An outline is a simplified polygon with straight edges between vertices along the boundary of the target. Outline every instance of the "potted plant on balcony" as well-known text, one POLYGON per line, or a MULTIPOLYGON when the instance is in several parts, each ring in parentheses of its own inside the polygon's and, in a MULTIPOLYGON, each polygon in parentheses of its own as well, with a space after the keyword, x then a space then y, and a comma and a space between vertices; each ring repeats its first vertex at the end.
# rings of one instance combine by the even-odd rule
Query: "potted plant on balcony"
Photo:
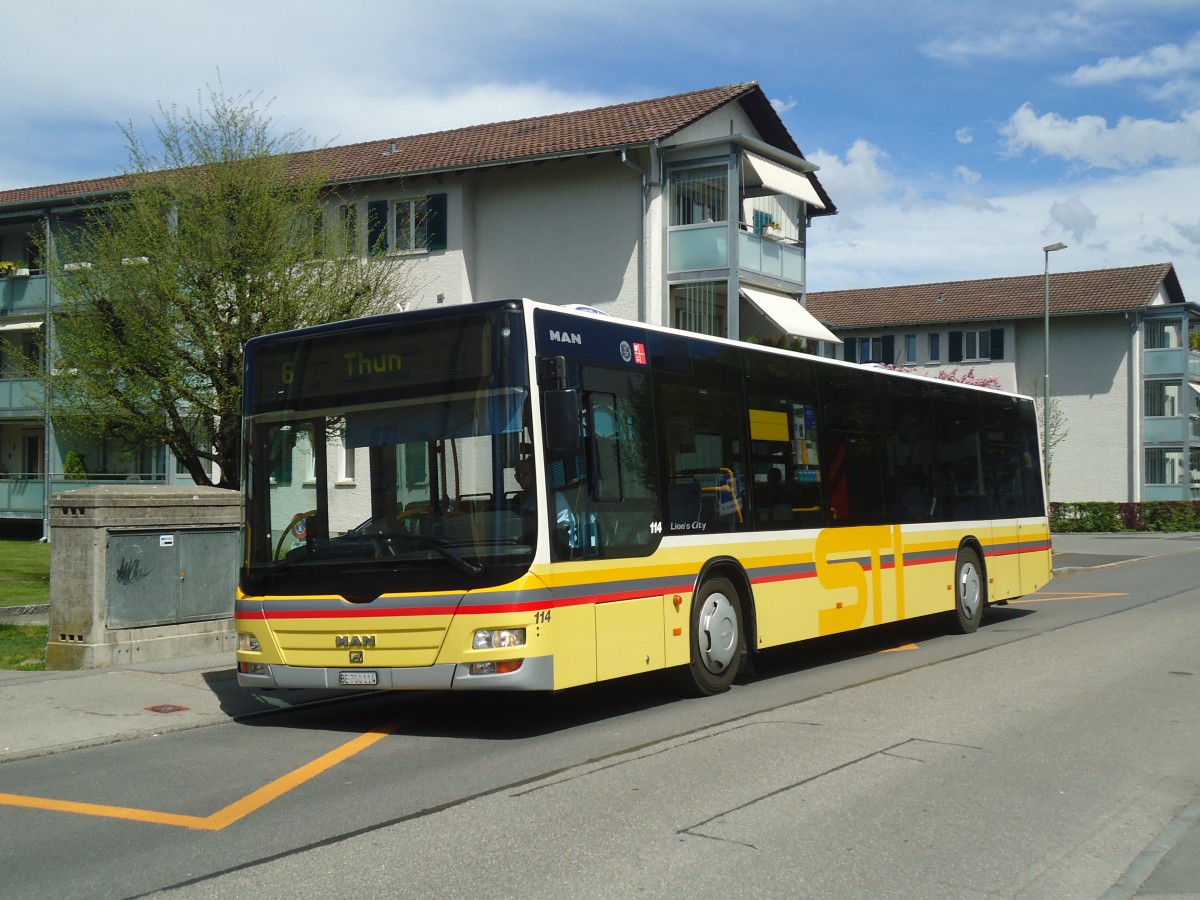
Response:
POLYGON ((0 277, 8 277, 19 268, 17 263, 6 260, 0 260, 0 277))

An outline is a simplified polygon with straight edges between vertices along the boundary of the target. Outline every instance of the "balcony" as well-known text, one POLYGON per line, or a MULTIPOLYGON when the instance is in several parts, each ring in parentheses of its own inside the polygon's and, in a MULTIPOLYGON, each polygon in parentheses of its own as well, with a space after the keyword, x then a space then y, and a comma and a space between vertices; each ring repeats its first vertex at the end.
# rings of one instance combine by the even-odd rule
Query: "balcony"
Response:
POLYGON ((740 231, 738 239, 738 263, 739 269, 753 272, 802 285, 805 279, 804 263, 805 257, 803 249, 796 243, 763 237, 747 231, 740 231))
MULTIPOLYGON (((0 477, 0 519, 18 518, 22 519, 37 518, 42 516, 46 499, 46 483, 42 476, 37 474, 13 474, 0 477)), ((51 494, 119 483, 135 482, 143 484, 165 484, 165 476, 158 474, 132 475, 128 474, 110 475, 92 475, 85 479, 68 479, 64 474, 52 474, 50 485, 51 494)))
POLYGON ((39 382, 29 379, 8 379, 0 378, 0 419, 23 418, 42 415, 44 411, 44 388, 39 382))
POLYGON ((8 277, 0 278, 0 317, 8 315, 25 315, 44 311, 47 299, 48 279, 43 274, 24 277, 8 277))
POLYGON ((672 227, 669 234, 669 269, 672 273, 721 269, 729 267, 728 237, 729 228, 726 222, 699 225, 672 227))
MULTIPOLYGON (((713 223, 704 225, 673 227, 669 235, 669 272, 673 273, 727 269, 731 264, 728 249, 729 226, 725 223, 713 223)), ((800 245, 790 241, 767 238, 748 231, 739 231, 737 237, 737 257, 736 264, 738 269, 802 285, 805 277, 804 252, 800 245)))

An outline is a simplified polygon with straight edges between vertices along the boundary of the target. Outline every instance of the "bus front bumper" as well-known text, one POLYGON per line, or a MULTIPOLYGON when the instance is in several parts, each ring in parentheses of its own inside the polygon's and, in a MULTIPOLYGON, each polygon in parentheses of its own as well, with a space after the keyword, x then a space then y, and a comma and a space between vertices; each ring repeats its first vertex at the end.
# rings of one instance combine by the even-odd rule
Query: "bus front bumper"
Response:
POLYGON ((517 671, 500 674, 470 674, 469 664, 438 664, 425 667, 403 668, 328 668, 290 666, 281 664, 264 664, 247 673, 238 668, 237 680, 240 687, 264 690, 285 689, 349 690, 353 691, 398 690, 550 691, 554 689, 553 657, 547 656, 525 659, 517 671))

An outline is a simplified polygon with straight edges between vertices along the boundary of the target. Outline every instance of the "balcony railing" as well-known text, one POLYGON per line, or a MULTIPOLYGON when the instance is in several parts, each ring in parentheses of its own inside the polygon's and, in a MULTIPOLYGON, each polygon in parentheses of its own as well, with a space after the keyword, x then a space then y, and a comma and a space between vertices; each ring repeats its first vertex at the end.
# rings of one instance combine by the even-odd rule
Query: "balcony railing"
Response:
POLYGON ((741 231, 738 237, 738 264, 740 269, 752 271, 799 284, 804 284, 804 253, 801 247, 793 243, 765 238, 749 232, 741 231))
POLYGON ((669 234, 669 271, 674 272, 683 272, 727 268, 729 264, 728 239, 729 229, 727 223, 718 223, 692 226, 672 227, 669 234))
POLYGON ((0 278, 0 317, 7 315, 20 315, 44 311, 47 297, 47 277, 42 274, 24 277, 8 277, 0 278))
MULTIPOLYGON (((710 224, 671 228, 669 235, 669 269, 672 273, 722 269, 730 266, 728 243, 729 229, 727 223, 710 224)), ((748 231, 739 231, 737 241, 737 265, 739 269, 753 272, 802 285, 804 281, 804 250, 794 242, 769 239, 748 231)))
POLYGON ((39 382, 29 379, 8 379, 0 378, 0 418, 27 418, 33 414, 40 414, 44 408, 44 388, 39 382))
MULTIPOLYGON (((42 513, 46 499, 46 482, 40 474, 16 474, 0 475, 0 518, 11 517, 29 518, 42 513)), ((84 479, 70 479, 60 473, 52 473, 50 484, 51 494, 119 483, 131 482, 164 484, 165 478, 164 474, 131 474, 91 475, 84 479)))

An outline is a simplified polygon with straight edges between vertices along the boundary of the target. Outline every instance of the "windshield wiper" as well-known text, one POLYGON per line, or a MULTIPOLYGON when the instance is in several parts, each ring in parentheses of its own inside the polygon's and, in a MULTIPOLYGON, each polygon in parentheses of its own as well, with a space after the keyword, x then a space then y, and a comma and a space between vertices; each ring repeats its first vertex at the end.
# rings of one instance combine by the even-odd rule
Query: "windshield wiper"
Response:
POLYGON ((423 535, 417 538, 429 546, 463 573, 476 577, 484 572, 484 566, 466 559, 455 552, 445 543, 437 539, 423 535))

